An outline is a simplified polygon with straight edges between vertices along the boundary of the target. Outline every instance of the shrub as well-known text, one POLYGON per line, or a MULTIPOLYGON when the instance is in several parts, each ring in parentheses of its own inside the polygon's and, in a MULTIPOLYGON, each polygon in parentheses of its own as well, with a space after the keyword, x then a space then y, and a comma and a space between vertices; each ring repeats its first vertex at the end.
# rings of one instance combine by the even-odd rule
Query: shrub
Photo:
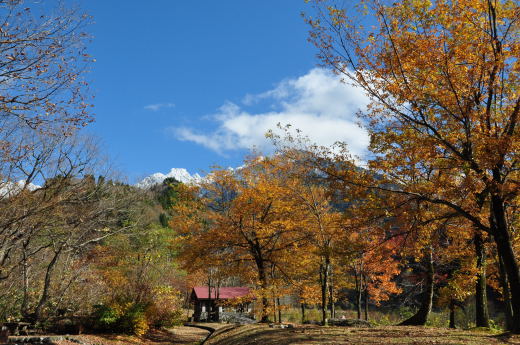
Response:
POLYGON ((107 305, 98 305, 94 306, 93 319, 93 328, 98 331, 107 332, 118 332, 137 335, 138 336, 145 334, 149 327, 145 314, 145 306, 138 303, 133 303, 126 303, 107 305))
POLYGON ((143 304, 134 303, 136 304, 130 304, 123 313, 119 321, 119 328, 120 332, 132 334, 139 336, 141 336, 146 333, 149 327, 145 312, 146 308, 143 304))
POLYGON ((120 332, 140 336, 146 333, 150 327, 170 327, 182 323, 182 299, 179 291, 169 286, 159 286, 150 291, 146 302, 137 303, 121 297, 112 302, 112 303, 94 306, 94 311, 92 315, 93 324, 92 328, 97 331, 106 332, 120 332))
POLYGON ((103 331, 107 331, 113 328, 117 322, 120 316, 118 312, 115 309, 105 305, 95 305, 92 317, 93 317, 94 323, 95 328, 103 331))
POLYGON ((183 318, 182 320, 183 314, 181 306, 182 304, 182 300, 180 292, 168 286, 161 286, 154 289, 154 297, 153 303, 150 304, 146 311, 147 318, 152 325, 157 328, 164 327, 173 327, 171 326, 182 324, 183 318))

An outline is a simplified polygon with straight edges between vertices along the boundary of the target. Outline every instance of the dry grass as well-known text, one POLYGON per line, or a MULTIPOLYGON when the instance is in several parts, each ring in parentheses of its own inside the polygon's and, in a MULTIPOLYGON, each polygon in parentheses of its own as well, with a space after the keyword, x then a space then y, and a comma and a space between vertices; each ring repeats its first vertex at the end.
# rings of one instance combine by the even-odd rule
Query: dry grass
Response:
POLYGON ((402 327, 394 326, 370 328, 353 328, 306 326, 297 326, 292 329, 276 329, 270 328, 266 325, 250 325, 240 327, 212 338, 206 345, 288 345, 292 344, 303 345, 327 345, 338 344, 361 345, 421 345, 425 344, 460 345, 493 345, 520 344, 520 336, 499 336, 488 333, 475 331, 452 330, 440 328, 420 327, 402 327))

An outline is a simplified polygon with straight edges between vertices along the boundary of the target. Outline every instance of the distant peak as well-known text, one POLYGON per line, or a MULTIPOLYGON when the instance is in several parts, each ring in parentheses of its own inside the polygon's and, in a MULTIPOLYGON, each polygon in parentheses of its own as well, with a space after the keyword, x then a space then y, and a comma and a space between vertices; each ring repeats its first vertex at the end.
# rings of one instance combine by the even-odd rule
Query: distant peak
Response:
POLYGON ((156 185, 162 184, 165 179, 169 178, 173 178, 178 181, 184 183, 188 183, 195 182, 201 179, 201 176, 198 174, 191 174, 184 168, 172 168, 167 174, 159 173, 161 172, 155 173, 145 178, 136 184, 137 188, 148 189, 156 185))

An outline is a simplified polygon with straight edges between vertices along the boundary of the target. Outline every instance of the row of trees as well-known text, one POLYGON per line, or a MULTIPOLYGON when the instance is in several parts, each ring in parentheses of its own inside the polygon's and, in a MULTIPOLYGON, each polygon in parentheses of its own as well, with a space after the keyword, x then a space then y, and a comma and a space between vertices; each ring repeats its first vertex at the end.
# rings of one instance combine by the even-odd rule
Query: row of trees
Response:
MULTIPOLYGON (((195 186, 177 185, 178 201, 173 207, 173 216, 170 221, 178 236, 175 241, 186 269, 198 276, 210 273, 213 284, 222 285, 231 277, 238 277, 233 284, 250 284, 255 286, 263 322, 267 321, 272 314, 280 310, 279 297, 293 295, 300 301, 304 314, 306 306, 319 305, 322 312, 322 322, 327 323, 328 316, 335 317, 334 305, 348 296, 356 307, 358 318, 368 319, 368 304, 378 304, 402 293, 402 299, 411 294, 417 299, 418 313, 404 324, 425 324, 432 307, 435 289, 440 305, 457 306, 476 293, 484 294, 481 301, 486 302, 485 288, 476 280, 479 275, 485 279, 485 258, 478 263, 472 259, 476 256, 472 227, 455 217, 446 218, 435 209, 424 210, 397 193, 386 194, 366 187, 360 182, 385 186, 380 177, 349 163, 350 179, 348 185, 330 174, 332 168, 345 172, 346 167, 311 150, 288 148, 272 157, 257 157, 250 160, 239 170, 214 170, 206 181, 195 186)), ((490 254, 492 249, 487 242, 487 250, 490 254)))
MULTIPOLYGON (((370 168, 389 182, 399 186, 393 193, 399 193, 406 201, 427 212, 435 211, 436 217, 429 216, 422 222, 437 218, 454 219, 466 226, 455 227, 457 235, 471 228, 477 244, 482 242, 479 238, 489 238, 494 242, 501 268, 504 294, 511 304, 505 309, 510 329, 520 333, 520 274, 515 247, 518 191, 518 118, 520 111, 518 52, 520 48, 518 16, 520 9, 517 1, 470 0, 453 2, 440 0, 395 2, 373 1, 364 2, 366 10, 377 18, 378 24, 371 28, 361 25, 351 10, 317 1, 315 5, 319 18, 308 20, 313 27, 311 38, 319 49, 321 59, 338 73, 365 90, 372 99, 371 108, 364 116, 368 123, 371 136, 371 150, 376 156, 369 163, 370 168)), ((481 250, 474 256, 477 262, 483 262, 481 250)), ((347 183, 354 182, 344 175, 340 179, 347 183)), ((377 187, 388 193, 390 188, 377 187)))
POLYGON ((329 148, 316 147, 294 137, 274 138, 280 151, 271 159, 253 159, 242 169, 234 172, 223 170, 214 172, 209 182, 185 194, 186 204, 175 209, 176 218, 172 225, 179 229, 187 262, 193 270, 216 264, 223 274, 238 274, 258 285, 266 320, 273 296, 284 287, 306 291, 305 277, 319 284, 324 323, 327 299, 340 284, 343 271, 350 267, 356 288, 377 301, 400 291, 391 278, 413 266, 423 271, 424 288, 417 313, 402 324, 424 324, 432 307, 433 294, 439 290, 445 297, 440 299, 452 310, 469 295, 476 295, 478 326, 489 326, 486 299, 486 274, 492 273, 501 290, 508 329, 520 333, 520 274, 518 260, 518 121, 520 113, 520 42, 519 5, 517 1, 468 0, 464 1, 363 1, 347 8, 332 1, 313 1, 313 16, 306 17, 322 62, 343 78, 366 91, 372 101, 367 111, 360 115, 371 136, 370 150, 373 154, 363 169, 358 169, 345 144, 329 148), (445 277, 443 285, 434 287, 439 276, 445 277))

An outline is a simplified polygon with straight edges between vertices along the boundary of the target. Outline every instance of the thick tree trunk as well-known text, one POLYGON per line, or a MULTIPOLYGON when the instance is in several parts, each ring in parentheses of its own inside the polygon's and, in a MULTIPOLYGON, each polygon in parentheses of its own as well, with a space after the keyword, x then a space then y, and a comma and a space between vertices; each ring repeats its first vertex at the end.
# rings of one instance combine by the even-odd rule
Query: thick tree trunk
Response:
POLYGON ((485 247, 482 236, 479 232, 476 232, 474 239, 475 250, 477 258, 477 276, 475 296, 476 310, 476 326, 489 328, 489 316, 487 299, 486 267, 486 254, 485 247))
POLYGON ((511 302, 513 314, 512 327, 510 330, 515 333, 520 333, 520 269, 514 253, 507 223, 503 200, 500 196, 495 194, 491 196, 492 211, 494 218, 494 237, 498 253, 502 259, 509 283, 511 302))
POLYGON ((265 264, 263 260, 257 257, 256 262, 258 271, 258 275, 261 286, 263 291, 262 292, 261 314, 261 318, 260 322, 265 323, 269 323, 269 317, 267 313, 269 308, 269 302, 266 294, 267 288, 267 279, 265 267, 265 264))
POLYGON ((426 285, 425 290, 422 294, 420 302, 420 307, 416 314, 404 321, 399 324, 402 325, 412 325, 414 326, 425 325, 427 321, 432 308, 434 289, 434 276, 433 255, 432 250, 430 247, 427 254, 425 258, 425 262, 427 270, 426 274, 426 285))
POLYGON ((456 328, 455 319, 455 304, 453 300, 451 300, 449 306, 449 313, 450 311, 449 318, 449 328, 454 329, 456 328))
POLYGON ((301 303, 301 323, 303 324, 305 321, 305 304, 303 303, 301 303))
POLYGON ((507 278, 507 274, 504 267, 503 260, 498 255, 499 271, 499 278, 502 289, 502 294, 504 299, 506 327, 508 329, 513 329, 513 314, 510 295, 509 288, 509 283, 507 278))

